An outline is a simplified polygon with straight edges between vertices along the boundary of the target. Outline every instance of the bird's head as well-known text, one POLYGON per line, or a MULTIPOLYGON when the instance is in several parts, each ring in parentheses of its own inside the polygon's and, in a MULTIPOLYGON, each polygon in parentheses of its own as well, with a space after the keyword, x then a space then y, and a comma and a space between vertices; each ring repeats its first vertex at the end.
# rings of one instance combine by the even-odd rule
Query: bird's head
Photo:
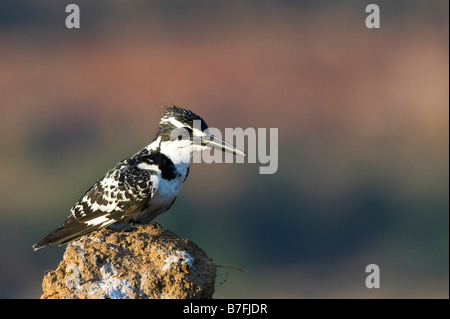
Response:
POLYGON ((170 107, 166 107, 166 112, 160 121, 159 128, 156 139, 160 139, 160 151, 169 156, 174 162, 189 162, 193 152, 197 151, 201 151, 208 148, 217 147, 224 151, 230 152, 242 156, 247 156, 244 152, 240 150, 233 145, 213 135, 208 132, 208 126, 202 118, 194 113, 188 110, 174 106, 170 107))

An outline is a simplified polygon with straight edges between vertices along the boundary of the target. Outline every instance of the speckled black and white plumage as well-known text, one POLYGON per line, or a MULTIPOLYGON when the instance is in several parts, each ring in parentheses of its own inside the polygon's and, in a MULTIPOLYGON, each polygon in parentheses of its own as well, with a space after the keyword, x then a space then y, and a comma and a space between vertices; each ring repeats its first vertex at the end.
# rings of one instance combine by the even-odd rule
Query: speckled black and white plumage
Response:
POLYGON ((193 129, 193 120, 200 120, 202 129, 207 128, 206 123, 198 116, 190 111, 175 107, 166 108, 166 112, 161 120, 158 132, 152 143, 131 157, 120 162, 86 192, 73 207, 69 216, 60 226, 32 247, 36 250, 49 245, 60 245, 68 243, 95 230, 108 226, 118 229, 130 229, 129 222, 147 223, 171 207, 177 196, 189 172, 189 161, 194 150, 192 143, 193 129), (170 136, 173 130, 179 128, 185 128, 190 134, 190 140, 174 139, 170 136))

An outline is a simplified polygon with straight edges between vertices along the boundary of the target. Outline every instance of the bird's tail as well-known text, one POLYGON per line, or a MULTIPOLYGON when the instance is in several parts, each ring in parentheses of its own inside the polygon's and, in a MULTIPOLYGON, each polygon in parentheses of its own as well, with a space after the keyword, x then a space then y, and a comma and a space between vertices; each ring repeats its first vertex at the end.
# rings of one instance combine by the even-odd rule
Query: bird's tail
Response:
POLYGON ((99 225, 89 225, 85 223, 81 223, 77 221, 74 217, 70 216, 67 220, 52 232, 47 235, 38 242, 32 246, 35 251, 49 245, 62 245, 67 244, 99 228, 99 225))

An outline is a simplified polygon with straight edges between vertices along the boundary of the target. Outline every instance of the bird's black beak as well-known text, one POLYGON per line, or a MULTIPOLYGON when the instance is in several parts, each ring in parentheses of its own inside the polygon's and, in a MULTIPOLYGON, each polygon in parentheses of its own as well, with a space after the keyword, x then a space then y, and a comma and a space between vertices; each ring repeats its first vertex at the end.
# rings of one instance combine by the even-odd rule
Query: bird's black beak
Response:
POLYGON ((207 133, 206 134, 206 135, 202 137, 201 144, 202 146, 215 147, 219 147, 223 152, 227 151, 233 153, 237 155, 246 156, 246 153, 237 148, 233 145, 211 134, 207 133))

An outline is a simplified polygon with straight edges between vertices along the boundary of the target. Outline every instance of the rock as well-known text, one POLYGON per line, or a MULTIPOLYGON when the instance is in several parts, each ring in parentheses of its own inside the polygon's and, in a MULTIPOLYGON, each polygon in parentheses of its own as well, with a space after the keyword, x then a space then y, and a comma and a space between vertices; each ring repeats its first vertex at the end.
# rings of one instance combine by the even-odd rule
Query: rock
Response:
POLYGON ((209 257, 193 242, 186 239, 182 239, 172 232, 161 229, 157 223, 140 226, 137 230, 129 232, 119 232, 104 228, 69 244, 57 269, 48 273, 43 280, 43 299, 78 298, 92 299, 97 298, 149 298, 153 299, 168 298, 186 299, 191 298, 212 298, 216 273, 216 266, 209 257))

